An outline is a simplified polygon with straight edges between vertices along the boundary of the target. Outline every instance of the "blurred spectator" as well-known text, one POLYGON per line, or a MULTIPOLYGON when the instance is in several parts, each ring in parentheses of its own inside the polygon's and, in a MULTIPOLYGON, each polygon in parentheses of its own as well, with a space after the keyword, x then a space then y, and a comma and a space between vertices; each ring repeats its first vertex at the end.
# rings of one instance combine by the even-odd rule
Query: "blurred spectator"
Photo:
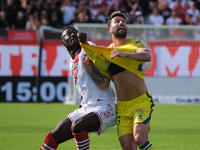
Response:
POLYGON ((183 22, 182 21, 178 16, 177 18, 177 14, 175 10, 172 10, 171 13, 171 17, 167 18, 166 23, 168 25, 179 25, 183 22))
POLYGON ((168 5, 169 8, 170 4, 174 1, 172 0, 166 0, 166 1, 168 5))
POLYGON ((197 25, 197 19, 200 14, 199 10, 195 8, 197 7, 196 6, 194 2, 191 2, 189 5, 189 7, 186 12, 191 15, 192 15, 192 19, 195 25, 196 23, 197 25))
POLYGON ((78 23, 92 23, 93 21, 91 19, 91 15, 89 10, 85 10, 84 12, 83 10, 79 12, 78 15, 78 20, 79 18, 78 23))
POLYGON ((61 27, 63 22, 62 21, 62 13, 59 8, 60 8, 61 4, 59 1, 60 0, 52 0, 51 4, 49 4, 49 6, 47 10, 49 24, 53 27, 59 28, 61 27))
POLYGON ((70 0, 64 0, 60 9, 63 14, 63 25, 66 26, 70 25, 72 20, 73 20, 75 11, 76 11, 76 7, 73 6, 70 0))
POLYGON ((14 4, 13 0, 7 0, 6 3, 7 1, 7 5, 5 6, 6 20, 8 24, 8 25, 9 30, 12 26, 14 22, 13 23, 15 16, 16 18, 16 6, 14 4))
POLYGON ((58 16, 57 11, 55 11, 51 14, 51 18, 48 20, 50 20, 49 23, 50 26, 56 28, 60 28, 61 26, 61 24, 58 18, 59 14, 58 16))
POLYGON ((155 25, 163 25, 164 23, 164 17, 163 16, 159 14, 159 12, 157 8, 154 8, 153 11, 153 13, 149 16, 150 24, 155 25))
MULTIPOLYGON (((191 0, 181 0, 181 6, 187 8, 188 8, 189 4, 193 1, 191 0)), ((170 9, 174 9, 172 8, 177 4, 176 0, 172 1, 174 2, 171 2, 170 7, 169 5, 170 9)))
POLYGON ((142 12, 140 11, 136 11, 131 17, 131 23, 136 24, 142 24, 142 12))
POLYGON ((106 16, 107 16, 109 12, 110 6, 107 2, 108 1, 103 0, 99 0, 97 4, 98 10, 98 12, 95 17, 95 22, 96 22, 106 23, 107 19, 106 21, 106 16))
POLYGON ((168 4, 166 0, 159 0, 161 1, 157 2, 157 5, 156 5, 158 9, 160 14, 164 17, 164 22, 166 22, 167 18, 171 16, 171 10, 168 6, 168 4))
MULTIPOLYGON (((154 7, 153 12, 149 17, 149 20, 151 25, 160 26, 164 24, 164 18, 163 16, 159 14, 159 12, 157 8, 155 8, 154 7)), ((161 37, 162 33, 163 32, 159 29, 154 29, 156 30, 152 29, 154 30, 148 30, 148 35, 150 40, 151 39, 153 40, 161 37)))
POLYGON ((200 0, 195 0, 195 4, 197 9, 200 10, 200 0))
POLYGON ((95 18, 98 13, 98 9, 96 3, 95 5, 95 0, 90 0, 89 3, 89 7, 88 8, 91 14, 91 19, 94 20, 95 20, 95 18))
POLYGON ((47 18, 43 17, 42 16, 41 21, 40 28, 41 26, 50 27, 49 23, 47 18))
POLYGON ((141 5, 142 19, 142 23, 147 24, 151 23, 149 21, 149 16, 151 13, 152 12, 150 4, 151 3, 150 0, 140 0, 139 3, 140 7, 141 5))
POLYGON ((181 5, 181 0, 177 0, 174 2, 176 2, 173 7, 173 8, 171 9, 176 11, 177 15, 182 21, 183 22, 185 22, 185 17, 187 8, 186 7, 181 5))
POLYGON ((26 29, 29 30, 38 30, 41 24, 38 16, 38 12, 33 13, 35 14, 29 14, 28 18, 29 18, 27 22, 26 23, 26 29))
POLYGON ((4 11, 0 11, 0 28, 2 28, 6 29, 8 25, 6 18, 6 13, 4 11))
POLYGON ((26 19, 23 13, 21 12, 23 11, 18 11, 17 13, 17 17, 15 18, 11 28, 14 29, 25 29, 26 23, 26 19))
POLYGON ((95 3, 95 0, 91 0, 89 1, 89 5, 88 9, 90 12, 91 16, 91 20, 96 23, 102 23, 102 17, 105 21, 105 16, 102 16, 101 12, 101 8, 95 3))
POLYGON ((125 13, 127 17, 127 23, 132 24, 143 24, 162 25, 166 23, 167 18, 171 18, 170 20, 172 21, 173 16, 170 9, 175 10, 178 17, 182 19, 182 24, 187 25, 197 25, 197 18, 200 14, 200 0, 2 0, 0 3, 0 28, 13 29, 25 29, 38 30, 42 24, 44 24, 46 18, 49 26, 57 28, 62 28, 76 22, 91 23, 106 23, 107 19, 111 12, 119 10, 125 13))
POLYGON ((141 6, 139 4, 139 0, 128 0, 126 1, 127 3, 128 8, 127 11, 133 11, 134 12, 140 10, 141 12, 141 6))
POLYGON ((194 22, 192 18, 192 14, 186 13, 185 18, 183 24, 184 25, 194 25, 194 22))

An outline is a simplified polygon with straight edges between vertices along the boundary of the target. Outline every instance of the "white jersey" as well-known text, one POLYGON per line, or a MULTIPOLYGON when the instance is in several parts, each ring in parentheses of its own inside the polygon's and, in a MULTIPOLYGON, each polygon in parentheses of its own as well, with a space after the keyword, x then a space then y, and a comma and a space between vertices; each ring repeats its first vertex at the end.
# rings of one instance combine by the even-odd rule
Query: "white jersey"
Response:
MULTIPOLYGON (((96 100, 106 100, 111 102, 115 102, 116 99, 114 91, 109 84, 109 87, 105 90, 100 89, 93 80, 88 72, 85 68, 85 67, 82 63, 82 61, 85 56, 84 57, 85 52, 83 48, 82 47, 79 51, 78 50, 72 59, 71 58, 70 65, 70 72, 75 81, 76 87, 79 93, 83 98, 81 102, 81 105, 88 104, 94 104, 98 101, 96 100)), ((88 42, 92 45, 96 45, 90 42, 88 42)))

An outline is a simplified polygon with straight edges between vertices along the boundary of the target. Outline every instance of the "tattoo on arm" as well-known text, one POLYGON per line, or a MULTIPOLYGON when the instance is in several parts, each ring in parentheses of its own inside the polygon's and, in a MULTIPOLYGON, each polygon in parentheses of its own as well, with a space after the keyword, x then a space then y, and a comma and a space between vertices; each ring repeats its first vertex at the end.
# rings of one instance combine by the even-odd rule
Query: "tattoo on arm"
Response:
POLYGON ((150 61, 151 58, 149 50, 148 50, 145 48, 141 48, 137 49, 137 54, 136 52, 138 60, 141 61, 145 62, 146 61, 150 61))
POLYGON ((93 65, 95 64, 91 64, 90 69, 87 69, 90 75, 93 80, 97 85, 98 86, 102 89, 102 90, 107 88, 108 84, 105 79, 105 77, 102 77, 100 74, 100 70, 99 72, 98 68, 95 68, 97 67, 93 65))
POLYGON ((137 55, 139 59, 142 58, 140 59, 145 60, 146 59, 148 55, 145 53, 138 53, 138 55, 137 55))

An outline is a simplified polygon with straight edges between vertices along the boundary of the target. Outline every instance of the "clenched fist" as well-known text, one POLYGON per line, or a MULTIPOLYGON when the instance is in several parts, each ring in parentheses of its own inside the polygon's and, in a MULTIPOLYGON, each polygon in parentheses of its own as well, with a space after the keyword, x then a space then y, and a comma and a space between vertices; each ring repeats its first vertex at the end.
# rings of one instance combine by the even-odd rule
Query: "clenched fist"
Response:
POLYGON ((78 41, 82 43, 85 43, 87 38, 87 34, 85 33, 78 33, 78 41))

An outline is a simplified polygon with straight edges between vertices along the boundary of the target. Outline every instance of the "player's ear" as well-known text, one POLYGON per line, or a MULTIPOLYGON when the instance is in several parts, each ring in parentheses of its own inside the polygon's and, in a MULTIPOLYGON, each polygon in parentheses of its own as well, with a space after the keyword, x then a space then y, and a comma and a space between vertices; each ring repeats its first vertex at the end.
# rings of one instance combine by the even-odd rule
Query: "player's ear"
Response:
POLYGON ((108 29, 110 33, 112 33, 112 29, 109 27, 108 29))

